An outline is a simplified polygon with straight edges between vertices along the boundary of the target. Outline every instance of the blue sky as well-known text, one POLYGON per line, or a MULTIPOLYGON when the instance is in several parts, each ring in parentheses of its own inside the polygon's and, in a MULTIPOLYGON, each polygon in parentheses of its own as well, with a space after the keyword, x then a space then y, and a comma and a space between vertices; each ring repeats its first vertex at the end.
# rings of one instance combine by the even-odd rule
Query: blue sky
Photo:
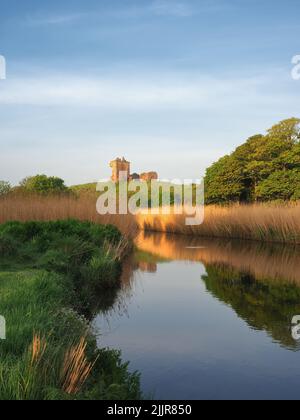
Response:
POLYGON ((300 83, 291 78, 292 57, 300 52, 299 0, 145 0, 53 0, 49 2, 37 0, 0 0, 0 52, 7 60, 7 81, 0 80, 0 179, 5 179, 15 184, 26 176, 38 173, 61 176, 70 184, 89 182, 109 175, 108 161, 117 156, 125 156, 132 161, 132 171, 157 170, 162 178, 197 178, 203 175, 206 167, 223 155, 230 152, 251 135, 262 132, 281 119, 300 115, 299 104, 300 83))

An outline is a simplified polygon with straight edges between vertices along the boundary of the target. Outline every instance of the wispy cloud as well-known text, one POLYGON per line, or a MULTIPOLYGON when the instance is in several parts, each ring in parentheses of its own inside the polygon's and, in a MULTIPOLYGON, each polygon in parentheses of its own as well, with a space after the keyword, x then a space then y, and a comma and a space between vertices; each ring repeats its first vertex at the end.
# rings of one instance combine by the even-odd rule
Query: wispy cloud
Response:
POLYGON ((70 14, 51 15, 41 16, 42 15, 29 16, 27 17, 26 24, 29 26, 41 26, 56 25, 60 25, 78 22, 79 21, 84 18, 88 16, 87 15, 86 13, 74 13, 70 14))
MULTIPOLYGON (((110 78, 82 78, 66 74, 59 77, 52 77, 17 79, 8 80, 1 88, 0 99, 0 105, 66 106, 85 107, 100 107, 111 110, 116 109, 128 110, 133 109, 200 109, 207 110, 253 105, 275 105, 284 99, 282 91, 278 90, 278 94, 274 94, 274 86, 278 86, 278 80, 272 80, 264 77, 221 79, 205 76, 196 77, 172 75, 160 76, 159 80, 150 75, 144 75, 141 79, 120 77, 110 78)), ((284 97, 289 96, 288 91, 284 97)))
POLYGON ((159 16, 163 17, 170 16, 182 18, 192 16, 196 10, 192 8, 190 1, 185 0, 181 1, 173 0, 154 0, 143 5, 127 7, 123 7, 115 9, 114 8, 103 10, 96 9, 92 11, 66 14, 48 15, 32 15, 27 18, 26 24, 30 26, 42 26, 59 25, 75 23, 88 18, 98 19, 99 18, 134 18, 152 16, 159 16))

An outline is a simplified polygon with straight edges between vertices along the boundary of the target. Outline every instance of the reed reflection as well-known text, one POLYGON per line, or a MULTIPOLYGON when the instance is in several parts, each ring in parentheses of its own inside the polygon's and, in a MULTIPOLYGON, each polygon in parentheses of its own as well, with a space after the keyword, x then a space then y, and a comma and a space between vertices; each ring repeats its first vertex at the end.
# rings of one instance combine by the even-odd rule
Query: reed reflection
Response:
POLYGON ((227 265, 240 271, 249 273, 254 276, 256 280, 265 279, 296 283, 300 285, 300 247, 289 246, 285 246, 278 244, 266 244, 249 241, 238 241, 215 239, 202 239, 180 235, 161 234, 140 232, 135 241, 139 253, 147 253, 157 258, 157 261, 168 261, 183 260, 197 262, 201 263, 205 265, 218 264, 227 265))
POLYGON ((123 267, 122 289, 118 297, 118 308, 125 311, 133 295, 134 283, 138 278, 138 273, 146 272, 155 274, 159 264, 182 260, 202 263, 206 270, 206 275, 201 277, 209 293, 217 299, 231 307, 239 317, 246 321, 250 328, 267 332, 275 342, 291 350, 298 350, 300 345, 291 338, 291 319, 296 314, 300 314, 300 256, 295 248, 273 244, 265 246, 251 242, 240 242, 219 240, 199 239, 176 235, 160 234, 152 234, 141 232, 135 240, 136 250, 123 267))

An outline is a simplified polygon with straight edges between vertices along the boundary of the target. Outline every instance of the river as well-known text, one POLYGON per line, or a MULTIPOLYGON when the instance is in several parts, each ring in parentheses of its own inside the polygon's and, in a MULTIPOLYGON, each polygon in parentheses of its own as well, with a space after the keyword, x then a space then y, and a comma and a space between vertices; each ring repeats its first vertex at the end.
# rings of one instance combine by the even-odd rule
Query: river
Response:
POLYGON ((121 349, 123 360, 130 360, 130 369, 141 372, 142 388, 147 397, 158 399, 300 399, 300 341, 295 341, 291 334, 293 316, 300 315, 300 249, 275 245, 266 245, 250 242, 198 239, 176 235, 152 234, 142 233, 136 238, 136 250, 124 264, 121 289, 112 306, 105 314, 98 315, 95 320, 96 329, 101 332, 99 346, 121 349))

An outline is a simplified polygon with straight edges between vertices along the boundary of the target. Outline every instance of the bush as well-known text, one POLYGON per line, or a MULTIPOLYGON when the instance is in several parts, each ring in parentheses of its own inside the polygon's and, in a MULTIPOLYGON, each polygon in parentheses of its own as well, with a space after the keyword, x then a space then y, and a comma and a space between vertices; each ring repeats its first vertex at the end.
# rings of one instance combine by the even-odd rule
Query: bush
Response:
POLYGON ((107 252, 106 243, 113 247, 118 244, 122 237, 116 227, 112 226, 96 225, 90 222, 82 222, 74 220, 66 220, 50 222, 9 222, 0 226, 0 263, 7 268, 8 261, 6 257, 10 257, 13 262, 28 268, 41 268, 48 271, 66 275, 71 279, 72 287, 76 292, 76 298, 73 302, 73 307, 90 319, 99 308, 109 309, 115 301, 119 284, 120 265, 116 260, 114 256, 107 252))
POLYGON ((69 258, 67 254, 63 253, 59 250, 56 250, 53 249, 49 250, 38 260, 37 265, 42 268, 44 268, 49 271, 61 272, 65 272, 66 271, 69 264, 69 258))
POLYGON ((18 251, 19 245, 18 241, 15 240, 13 236, 0 234, 0 255, 7 257, 7 256, 11 256, 16 255, 18 251))
POLYGON ((22 188, 29 192, 41 194, 66 193, 68 189, 65 185, 64 181, 60 178, 56 177, 49 177, 45 175, 35 175, 37 176, 28 177, 23 180, 20 184, 22 188))
POLYGON ((109 225, 97 225, 87 221, 85 222, 70 219, 50 222, 28 222, 24 223, 18 222, 10 222, 0 225, 0 233, 11 235, 17 240, 24 242, 35 240, 36 241, 44 242, 47 247, 55 240, 61 240, 67 237, 76 237, 79 239, 90 242, 96 247, 101 247, 106 240, 113 244, 117 244, 121 240, 122 236, 116 227, 109 225))
POLYGON ((11 191, 11 187, 10 183, 9 183, 5 181, 0 181, 0 196, 6 195, 7 194, 11 191))
POLYGON ((88 265, 84 265, 81 270, 82 281, 88 284, 96 290, 101 290, 109 288, 114 288, 119 286, 119 281, 118 277, 119 271, 116 265, 114 259, 113 261, 109 255, 101 255, 97 256, 94 256, 90 261, 88 265))

